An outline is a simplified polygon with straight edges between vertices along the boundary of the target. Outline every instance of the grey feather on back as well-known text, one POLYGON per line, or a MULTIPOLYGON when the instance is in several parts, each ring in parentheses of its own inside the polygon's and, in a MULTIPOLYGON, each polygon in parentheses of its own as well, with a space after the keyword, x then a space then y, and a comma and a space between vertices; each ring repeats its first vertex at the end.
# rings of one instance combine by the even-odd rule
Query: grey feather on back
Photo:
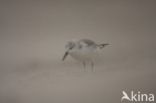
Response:
POLYGON ((78 42, 84 42, 84 43, 88 45, 86 46, 95 45, 96 45, 94 41, 87 39, 83 39, 78 42))

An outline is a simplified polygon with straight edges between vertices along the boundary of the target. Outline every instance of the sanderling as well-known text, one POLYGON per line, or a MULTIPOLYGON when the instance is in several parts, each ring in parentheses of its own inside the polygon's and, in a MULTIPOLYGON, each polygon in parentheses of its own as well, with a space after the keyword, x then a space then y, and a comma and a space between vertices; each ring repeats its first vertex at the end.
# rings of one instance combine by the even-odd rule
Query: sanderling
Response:
POLYGON ((65 49, 66 49, 65 53, 62 59, 64 61, 68 55, 69 55, 75 59, 83 63, 84 68, 86 67, 86 63, 90 63, 91 65, 92 70, 93 72, 94 64, 93 59, 93 55, 99 50, 103 48, 107 45, 109 45, 108 43, 98 44, 97 45, 94 41, 87 39, 83 39, 79 40, 74 40, 70 41, 65 45, 65 49))

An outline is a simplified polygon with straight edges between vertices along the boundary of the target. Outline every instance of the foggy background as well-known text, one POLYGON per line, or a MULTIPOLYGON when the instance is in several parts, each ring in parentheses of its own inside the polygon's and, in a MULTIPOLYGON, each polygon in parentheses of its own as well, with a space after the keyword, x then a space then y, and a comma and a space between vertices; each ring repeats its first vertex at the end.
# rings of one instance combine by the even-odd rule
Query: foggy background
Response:
POLYGON ((50 0, 34 0, 30 1, 24 0, 8 0, 10 1, 1 0, 0 3, 0 103, 120 103, 123 89, 128 93, 133 89, 135 92, 139 91, 142 93, 156 93, 156 87, 155 83, 156 73, 156 3, 154 0, 50 0), (93 40, 98 43, 110 43, 111 45, 104 48, 96 59, 95 66, 95 72, 91 72, 89 65, 87 68, 88 72, 83 72, 83 68, 82 64, 75 61, 69 57, 64 62, 60 61, 64 53, 64 46, 66 42, 72 39, 81 39, 85 38, 93 40))

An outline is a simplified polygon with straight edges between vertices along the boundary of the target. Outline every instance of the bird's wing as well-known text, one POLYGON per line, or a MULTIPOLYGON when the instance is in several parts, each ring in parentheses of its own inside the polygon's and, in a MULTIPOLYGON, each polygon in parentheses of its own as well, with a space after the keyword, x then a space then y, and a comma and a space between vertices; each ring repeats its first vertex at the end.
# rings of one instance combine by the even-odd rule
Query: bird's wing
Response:
POLYGON ((81 39, 79 42, 79 43, 84 45, 87 46, 95 45, 95 42, 91 40, 87 39, 81 39))

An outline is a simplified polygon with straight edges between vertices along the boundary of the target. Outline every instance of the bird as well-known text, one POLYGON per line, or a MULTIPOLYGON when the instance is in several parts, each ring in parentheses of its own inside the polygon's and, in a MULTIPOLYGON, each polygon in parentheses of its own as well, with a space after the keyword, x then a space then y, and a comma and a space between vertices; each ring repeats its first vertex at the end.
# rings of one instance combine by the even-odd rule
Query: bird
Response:
POLYGON ((91 65, 92 71, 94 71, 94 68, 93 55, 96 54, 97 51, 102 49, 106 46, 110 44, 106 43, 98 44, 93 41, 94 40, 87 39, 82 39, 78 40, 74 40, 68 41, 66 45, 65 46, 66 51, 65 52, 63 56, 62 61, 64 61, 67 57, 69 55, 76 60, 82 62, 84 68, 86 68, 86 63, 90 63, 91 65))

